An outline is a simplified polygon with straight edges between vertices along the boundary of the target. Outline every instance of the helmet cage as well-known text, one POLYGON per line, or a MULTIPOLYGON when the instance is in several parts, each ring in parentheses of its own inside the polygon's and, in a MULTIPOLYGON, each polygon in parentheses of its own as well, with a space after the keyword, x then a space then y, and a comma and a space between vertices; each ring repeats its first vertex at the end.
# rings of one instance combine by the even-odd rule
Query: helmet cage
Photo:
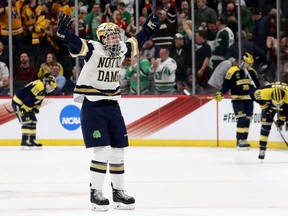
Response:
POLYGON ((111 31, 107 31, 107 32, 104 37, 103 43, 104 47, 104 49, 108 50, 112 54, 118 55, 120 53, 121 49, 120 40, 121 42, 121 37, 120 32, 111 31))

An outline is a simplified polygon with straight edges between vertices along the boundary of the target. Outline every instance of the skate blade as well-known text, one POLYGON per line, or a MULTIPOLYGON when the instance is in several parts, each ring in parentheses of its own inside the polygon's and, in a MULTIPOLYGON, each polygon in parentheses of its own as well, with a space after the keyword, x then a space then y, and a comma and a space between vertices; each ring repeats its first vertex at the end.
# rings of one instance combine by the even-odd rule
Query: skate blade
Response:
POLYGON ((108 205, 99 205, 92 203, 92 207, 91 210, 93 211, 100 212, 104 212, 108 211, 108 205))
POLYGON ((250 149, 250 147, 237 147, 237 151, 249 151, 250 149))
POLYGON ((32 150, 38 150, 38 147, 35 148, 34 146, 28 147, 30 146, 21 146, 21 150, 29 150, 27 151, 32 150))
POLYGON ((113 205, 114 209, 121 210, 134 210, 135 208, 134 204, 125 204, 118 202, 114 202, 114 207, 113 205))

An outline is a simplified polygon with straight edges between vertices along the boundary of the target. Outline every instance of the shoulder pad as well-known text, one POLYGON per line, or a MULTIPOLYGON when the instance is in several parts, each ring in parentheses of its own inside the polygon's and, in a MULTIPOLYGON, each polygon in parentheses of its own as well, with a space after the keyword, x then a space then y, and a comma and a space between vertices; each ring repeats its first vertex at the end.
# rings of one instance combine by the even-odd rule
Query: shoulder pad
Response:
POLYGON ((231 79, 231 78, 236 71, 239 71, 239 68, 237 66, 234 66, 230 67, 225 76, 225 79, 229 79, 227 80, 231 79))
POLYGON ((41 80, 38 80, 34 81, 33 85, 34 85, 31 90, 32 94, 36 96, 44 90, 44 86, 43 82, 39 81, 41 80))

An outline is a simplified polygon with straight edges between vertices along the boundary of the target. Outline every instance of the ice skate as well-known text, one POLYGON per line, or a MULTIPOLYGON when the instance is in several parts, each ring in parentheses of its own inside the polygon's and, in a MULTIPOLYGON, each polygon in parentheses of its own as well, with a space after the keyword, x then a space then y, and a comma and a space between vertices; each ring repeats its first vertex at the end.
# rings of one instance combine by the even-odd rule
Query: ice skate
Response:
POLYGON ((91 189, 90 197, 90 201, 92 204, 92 210, 95 211, 104 212, 108 211, 109 201, 107 198, 103 197, 103 193, 101 191, 93 189, 91 189))
POLYGON ((135 209, 134 202, 135 204, 135 199, 133 197, 126 195, 124 190, 120 190, 114 189, 112 186, 113 194, 114 209, 123 210, 131 210, 135 209))
POLYGON ((24 140, 22 140, 21 145, 21 150, 34 150, 35 148, 33 147, 35 147, 33 143, 31 143, 27 140, 22 141, 24 140))
POLYGON ((250 144, 247 143, 247 140, 237 140, 237 150, 240 151, 246 151, 250 150, 250 144))
POLYGON ((260 150, 259 153, 258 159, 263 160, 265 157, 265 150, 260 150))
POLYGON ((32 141, 31 139, 31 143, 34 145, 34 149, 39 150, 41 150, 43 145, 40 143, 38 143, 34 138, 32 141))

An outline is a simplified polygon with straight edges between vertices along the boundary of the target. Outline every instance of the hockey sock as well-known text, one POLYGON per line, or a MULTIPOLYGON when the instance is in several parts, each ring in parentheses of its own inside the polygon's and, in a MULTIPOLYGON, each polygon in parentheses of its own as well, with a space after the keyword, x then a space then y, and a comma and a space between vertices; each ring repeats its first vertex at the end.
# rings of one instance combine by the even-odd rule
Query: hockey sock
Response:
POLYGON ((91 161, 90 170, 90 178, 91 188, 94 189, 102 191, 102 189, 104 182, 105 177, 107 168, 107 163, 110 153, 110 146, 106 146, 104 147, 96 147, 94 148, 93 157, 91 161))
POLYGON ((109 164, 109 171, 111 176, 111 180, 113 185, 113 189, 124 190, 124 148, 111 148, 111 154, 109 164))

